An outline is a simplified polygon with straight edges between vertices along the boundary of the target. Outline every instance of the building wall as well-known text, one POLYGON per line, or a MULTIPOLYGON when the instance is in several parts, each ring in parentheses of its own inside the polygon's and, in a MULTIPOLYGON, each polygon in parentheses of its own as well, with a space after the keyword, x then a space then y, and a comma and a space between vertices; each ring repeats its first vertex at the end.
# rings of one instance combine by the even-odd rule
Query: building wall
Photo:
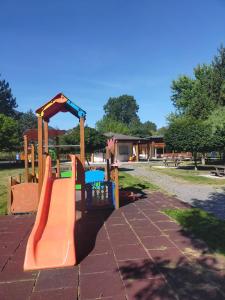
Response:
POLYGON ((117 144, 116 142, 117 150, 117 156, 116 158, 117 160, 122 162, 123 161, 128 161, 130 156, 132 156, 133 152, 132 145, 133 147, 133 143, 131 142, 118 142, 117 144))

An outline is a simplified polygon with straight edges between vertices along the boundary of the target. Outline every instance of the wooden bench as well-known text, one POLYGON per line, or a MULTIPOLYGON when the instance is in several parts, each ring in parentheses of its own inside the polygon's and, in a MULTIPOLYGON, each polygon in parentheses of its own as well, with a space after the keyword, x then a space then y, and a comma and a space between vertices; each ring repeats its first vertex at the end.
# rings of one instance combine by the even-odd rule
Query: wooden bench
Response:
POLYGON ((221 177, 224 176, 225 176, 225 166, 220 166, 214 165, 216 166, 212 166, 216 169, 212 171, 211 170, 210 174, 221 177))

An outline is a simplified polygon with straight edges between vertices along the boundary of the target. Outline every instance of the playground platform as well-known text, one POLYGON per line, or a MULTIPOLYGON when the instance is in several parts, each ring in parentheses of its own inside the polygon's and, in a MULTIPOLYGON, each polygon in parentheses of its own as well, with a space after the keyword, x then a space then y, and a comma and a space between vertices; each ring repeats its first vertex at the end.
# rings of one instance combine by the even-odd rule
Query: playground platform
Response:
POLYGON ((184 208, 189 207, 175 198, 167 196, 159 192, 144 195, 143 198, 128 204, 115 211, 99 211, 88 213, 84 218, 77 221, 76 239, 79 265, 71 268, 24 272, 22 268, 24 259, 26 243, 34 221, 34 216, 29 215, 19 216, 0 216, 0 300, 44 299, 53 300, 61 299, 65 300, 76 299, 105 299, 112 300, 131 299, 158 300, 225 299, 225 262, 223 258, 211 255, 203 242, 184 232, 181 227, 166 216, 160 210, 173 207, 184 208))

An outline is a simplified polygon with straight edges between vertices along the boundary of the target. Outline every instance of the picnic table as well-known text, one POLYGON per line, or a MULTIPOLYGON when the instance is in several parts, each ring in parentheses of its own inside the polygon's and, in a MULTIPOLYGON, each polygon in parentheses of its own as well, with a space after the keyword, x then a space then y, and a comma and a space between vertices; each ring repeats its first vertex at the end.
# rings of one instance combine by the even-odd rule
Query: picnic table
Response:
POLYGON ((216 170, 211 171, 210 173, 212 174, 220 177, 225 176, 225 165, 213 165, 212 167, 216 170))
POLYGON ((178 167, 181 162, 179 159, 174 159, 170 160, 168 159, 164 159, 164 165, 167 167, 171 166, 178 167))

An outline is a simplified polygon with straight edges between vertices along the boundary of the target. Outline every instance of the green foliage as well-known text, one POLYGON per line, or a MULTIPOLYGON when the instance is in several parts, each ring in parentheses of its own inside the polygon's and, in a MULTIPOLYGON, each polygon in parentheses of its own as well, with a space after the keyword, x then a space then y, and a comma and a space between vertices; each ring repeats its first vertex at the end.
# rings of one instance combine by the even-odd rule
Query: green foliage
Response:
POLYGON ((115 120, 109 117, 105 116, 103 118, 96 123, 96 129, 100 132, 102 133, 111 132, 125 134, 129 134, 130 131, 127 125, 121 122, 115 120))
POLYGON ((0 114, 0 151, 4 150, 9 151, 16 149, 19 143, 18 132, 18 122, 12 118, 7 116, 3 114, 0 114))
POLYGON ((0 80, 0 114, 3 114, 7 116, 14 117, 16 114, 14 109, 17 107, 16 98, 13 97, 12 92, 9 86, 9 83, 4 80, 0 80))
POLYGON ((149 121, 142 123, 138 120, 136 120, 131 123, 129 127, 130 129, 130 134, 135 135, 142 137, 146 137, 151 136, 153 132, 157 130, 156 124, 152 122, 149 121))
POLYGON ((106 104, 104 106, 105 115, 106 117, 119 122, 129 125, 132 121, 136 120, 140 120, 137 114, 139 109, 139 106, 138 106, 136 101, 133 96, 125 95, 121 95, 123 96, 115 97, 110 97, 106 104))
POLYGON ((158 129, 157 130, 154 134, 161 136, 164 136, 166 133, 168 129, 168 127, 164 127, 166 126, 162 127, 158 129))
MULTIPOLYGON (((92 153, 96 150, 104 149, 106 145, 106 137, 93 128, 86 126, 85 129, 85 142, 86 152, 92 153)), ((80 142, 80 127, 79 125, 74 128, 70 130, 64 135, 60 138, 60 142, 63 144, 74 144, 78 145, 80 142)))
POLYGON ((171 114, 168 119, 169 125, 169 129, 165 136, 167 145, 172 149, 181 151, 203 152, 213 150, 225 150, 225 112, 224 108, 225 104, 225 49, 222 45, 210 65, 198 65, 194 70, 194 79, 183 75, 171 83, 172 94, 171 99, 176 109, 175 113, 171 114))
POLYGON ((210 126, 206 126, 203 122, 195 119, 184 117, 179 117, 171 123, 165 135, 165 141, 167 146, 172 150, 179 151, 202 152, 209 151, 212 147, 211 134, 211 130, 210 126))
POLYGON ((37 128, 37 118, 35 114, 34 114, 32 110, 30 110, 24 113, 20 113, 19 118, 19 131, 21 136, 22 136, 24 132, 28 129, 32 129, 37 128))
POLYGON ((208 246, 211 250, 221 254, 225 255, 225 221, 220 220, 215 217, 211 214, 204 211, 200 209, 191 209, 181 210, 177 209, 173 210, 174 209, 169 209, 164 211, 167 215, 174 219, 187 231, 194 234, 197 237, 201 239, 206 242, 208 246))
POLYGON ((138 113, 139 106, 137 105, 136 101, 133 96, 124 95, 112 98, 109 98, 108 102, 104 106, 105 114, 102 119, 97 122, 96 125, 97 130, 103 133, 110 132, 125 134, 135 135, 142 136, 149 136, 153 134, 151 133, 157 129, 154 123, 149 121, 142 123, 139 118, 138 113))
POLYGON ((213 99, 216 103, 220 105, 225 106, 225 48, 222 44, 218 50, 218 53, 214 58, 212 62, 213 71, 211 95, 213 99))

